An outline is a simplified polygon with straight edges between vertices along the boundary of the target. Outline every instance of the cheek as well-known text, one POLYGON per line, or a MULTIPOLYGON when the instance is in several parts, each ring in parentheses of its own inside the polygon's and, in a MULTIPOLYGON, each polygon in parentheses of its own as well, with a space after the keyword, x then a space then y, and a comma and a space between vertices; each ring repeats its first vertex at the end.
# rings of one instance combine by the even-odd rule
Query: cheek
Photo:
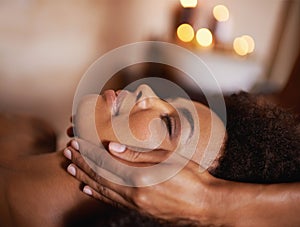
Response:
POLYGON ((137 114, 131 114, 129 120, 129 126, 133 136, 140 140, 147 140, 149 139, 151 134, 150 132, 149 125, 152 119, 153 118, 151 118, 145 114, 141 113, 137 114))
POLYGON ((157 114, 146 113, 146 111, 144 112, 140 112, 135 114, 131 114, 129 123, 131 131, 134 137, 138 139, 146 142, 147 141, 149 146, 161 147, 165 139, 166 135, 166 130, 163 125, 160 118, 157 117, 157 114))
POLYGON ((96 118, 96 121, 95 122, 97 130, 99 135, 103 135, 107 134, 107 132, 111 127, 111 123, 110 119, 108 120, 109 119, 105 119, 102 117, 100 118, 96 118))
POLYGON ((116 140, 115 137, 113 129, 112 130, 111 114, 110 112, 105 110, 106 109, 98 110, 95 118, 95 123, 98 136, 101 141, 114 141, 116 140))
POLYGON ((129 119, 127 115, 120 115, 111 119, 110 115, 105 112, 96 116, 96 126, 98 135, 101 141, 118 141, 127 145, 138 146, 138 141, 146 141, 148 142, 142 145, 146 145, 145 146, 153 144, 153 139, 151 139, 151 133, 149 127, 150 122, 152 122, 153 118, 146 114, 142 113, 134 114, 130 114, 129 119))
POLYGON ((138 111, 130 114, 129 118, 125 115, 121 115, 111 119, 111 115, 104 113, 96 115, 96 123, 98 135, 102 142, 109 141, 117 141, 124 144, 134 146, 146 148, 158 148, 165 147, 165 142, 166 130, 160 118, 157 117, 157 113, 149 113, 149 111, 138 111))

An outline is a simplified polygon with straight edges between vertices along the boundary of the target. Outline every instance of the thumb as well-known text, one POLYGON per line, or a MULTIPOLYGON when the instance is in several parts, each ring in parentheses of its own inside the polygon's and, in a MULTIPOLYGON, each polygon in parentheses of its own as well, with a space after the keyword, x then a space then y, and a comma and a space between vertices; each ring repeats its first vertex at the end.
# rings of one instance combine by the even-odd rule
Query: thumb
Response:
POLYGON ((171 153, 170 151, 162 150, 163 149, 157 150, 152 150, 145 152, 138 151, 141 149, 138 149, 130 148, 125 145, 114 142, 110 142, 108 148, 109 146, 109 151, 112 155, 117 157, 125 161, 137 163, 159 163, 165 160, 171 153))

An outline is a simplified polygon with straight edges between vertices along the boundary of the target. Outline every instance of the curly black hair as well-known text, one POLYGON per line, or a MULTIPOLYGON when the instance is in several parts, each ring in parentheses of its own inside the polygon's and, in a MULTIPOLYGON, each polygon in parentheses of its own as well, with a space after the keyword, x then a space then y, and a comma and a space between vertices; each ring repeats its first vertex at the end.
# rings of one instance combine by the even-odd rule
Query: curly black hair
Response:
POLYGON ((227 113, 227 124, 226 129, 228 137, 225 145, 225 149, 216 168, 209 172, 216 177, 228 180, 244 182, 259 183, 272 183, 295 182, 300 181, 300 128, 295 115, 288 110, 279 107, 271 103, 266 102, 260 96, 242 92, 225 98, 227 113))

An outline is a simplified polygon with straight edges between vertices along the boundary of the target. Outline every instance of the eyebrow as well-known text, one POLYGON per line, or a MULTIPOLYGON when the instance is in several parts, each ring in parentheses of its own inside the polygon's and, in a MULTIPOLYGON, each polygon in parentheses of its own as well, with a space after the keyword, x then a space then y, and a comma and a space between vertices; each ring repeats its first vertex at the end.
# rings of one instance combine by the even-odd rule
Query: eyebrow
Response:
POLYGON ((194 132, 194 120, 191 113, 188 109, 184 108, 178 108, 178 109, 187 120, 190 125, 190 129, 191 129, 189 136, 189 138, 191 137, 194 132))

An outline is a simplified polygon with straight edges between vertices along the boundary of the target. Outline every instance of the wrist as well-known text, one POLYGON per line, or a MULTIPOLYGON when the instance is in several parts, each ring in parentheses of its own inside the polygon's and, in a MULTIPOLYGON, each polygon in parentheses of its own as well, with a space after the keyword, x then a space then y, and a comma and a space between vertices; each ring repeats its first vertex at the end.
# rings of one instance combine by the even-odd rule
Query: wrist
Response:
POLYGON ((245 214, 245 212, 251 212, 251 208, 250 204, 252 205, 256 202, 255 197, 262 190, 259 186, 253 187, 249 187, 249 185, 228 181, 216 178, 212 176, 208 173, 203 173, 197 187, 198 194, 196 194, 198 199, 196 208, 193 214, 195 218, 198 217, 198 221, 203 225, 222 226, 243 226, 243 219, 244 217, 248 218, 251 213, 245 214))
MULTIPOLYGON (((262 202, 262 198, 260 196, 265 186, 263 185, 257 185, 241 183, 223 180, 221 179, 216 179, 216 183, 212 184, 213 202, 214 207, 211 208, 214 215, 214 224, 217 226, 252 226, 253 217, 257 214, 257 209, 260 209, 260 202, 262 202)), ((263 213, 263 210, 260 212, 263 213)))
POLYGON ((207 215, 209 223, 215 226, 236 226, 237 207, 235 203, 232 202, 235 200, 235 191, 233 188, 232 182, 219 179, 211 176, 211 180, 207 186, 207 194, 208 200, 206 205, 207 209, 207 215))
MULTIPOLYGON (((217 226, 234 226, 233 217, 234 213, 228 213, 228 209, 234 210, 231 203, 229 203, 230 199, 227 197, 230 192, 230 182, 229 185, 226 181, 218 179, 212 176, 207 172, 203 172, 205 173, 200 173, 199 178, 194 185, 193 190, 189 190, 189 192, 193 198, 193 203, 189 207, 188 213, 187 215, 190 219, 194 220, 200 224, 206 226, 206 225, 217 226)), ((229 196, 230 198, 233 196, 229 196)))

